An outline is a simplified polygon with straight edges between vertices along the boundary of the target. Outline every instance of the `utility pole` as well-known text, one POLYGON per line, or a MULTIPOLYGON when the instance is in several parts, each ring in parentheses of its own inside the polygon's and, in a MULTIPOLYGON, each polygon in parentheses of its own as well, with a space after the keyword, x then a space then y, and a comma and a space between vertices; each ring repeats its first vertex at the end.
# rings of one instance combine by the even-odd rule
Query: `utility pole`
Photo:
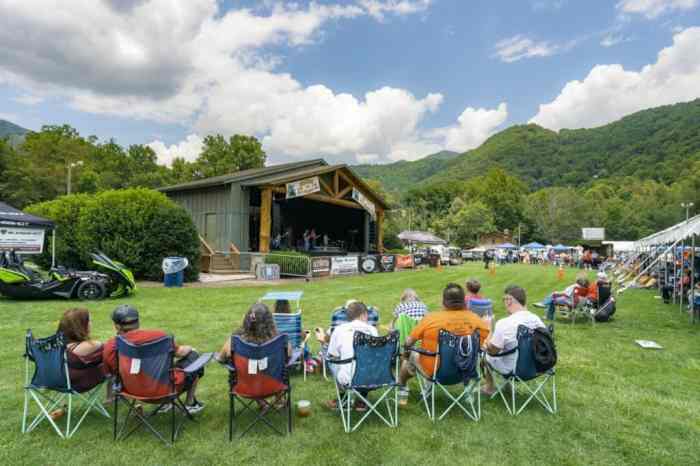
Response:
POLYGON ((76 162, 72 162, 68 164, 67 169, 67 182, 66 191, 68 195, 71 194, 71 184, 72 172, 72 168, 83 165, 83 161, 78 161, 76 162))

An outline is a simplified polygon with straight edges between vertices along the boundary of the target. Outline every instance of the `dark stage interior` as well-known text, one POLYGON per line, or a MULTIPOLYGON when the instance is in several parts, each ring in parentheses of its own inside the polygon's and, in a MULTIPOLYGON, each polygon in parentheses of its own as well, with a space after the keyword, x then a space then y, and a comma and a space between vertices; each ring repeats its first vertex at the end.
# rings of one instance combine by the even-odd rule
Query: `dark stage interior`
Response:
POLYGON ((273 245, 278 246, 274 240, 279 234, 282 238, 278 249, 304 249, 303 233, 314 228, 317 236, 316 245, 319 249, 324 247, 324 235, 328 235, 329 245, 345 252, 360 252, 365 251, 365 232, 366 212, 363 210, 345 207, 303 198, 295 199, 278 199, 273 202, 272 221, 272 231, 273 245))

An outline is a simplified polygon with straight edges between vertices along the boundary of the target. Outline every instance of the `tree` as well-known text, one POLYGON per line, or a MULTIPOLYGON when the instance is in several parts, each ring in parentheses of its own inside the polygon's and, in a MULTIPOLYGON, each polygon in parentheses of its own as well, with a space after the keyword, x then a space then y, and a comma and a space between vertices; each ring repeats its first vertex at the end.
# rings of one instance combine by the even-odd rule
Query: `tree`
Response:
POLYGON ((456 198, 453 202, 447 214, 435 222, 435 230, 448 237, 451 242, 463 247, 476 244, 480 236, 486 234, 496 231, 496 223, 494 214, 491 210, 484 202, 477 200, 466 202, 460 198, 456 198))
POLYGON ((206 178, 248 169, 265 167, 266 155, 256 137, 237 135, 230 137, 228 141, 221 135, 213 135, 209 135, 204 138, 204 149, 194 164, 193 174, 195 178, 206 178))
POLYGON ((509 175, 503 170, 499 168, 493 168, 483 177, 478 179, 479 198, 488 206, 495 215, 495 226, 499 231, 503 231, 507 229, 513 230, 517 229, 518 224, 524 220, 524 203, 527 192, 527 187, 521 180, 513 176, 509 175))

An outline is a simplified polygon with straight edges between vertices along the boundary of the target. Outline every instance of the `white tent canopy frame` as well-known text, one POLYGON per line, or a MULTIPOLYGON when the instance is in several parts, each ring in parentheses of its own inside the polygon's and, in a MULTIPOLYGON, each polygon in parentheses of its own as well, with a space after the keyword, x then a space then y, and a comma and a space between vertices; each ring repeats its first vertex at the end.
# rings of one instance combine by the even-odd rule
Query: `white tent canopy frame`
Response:
MULTIPOLYGON (((640 277, 646 273, 670 252, 674 251, 676 247, 680 244, 685 248, 685 239, 691 239, 692 260, 691 264, 690 303, 692 314, 691 321, 695 322, 694 298, 692 292, 695 286, 695 236, 700 234, 700 214, 695 216, 661 231, 641 239, 635 242, 635 248, 637 251, 636 257, 645 252, 649 253, 653 251, 656 255, 655 259, 648 264, 638 275, 624 286, 623 291, 637 281, 640 277)), ((682 311, 683 299, 683 284, 681 280, 680 299, 679 305, 682 311)), ((677 273, 676 267, 675 253, 674 254, 673 274, 675 278, 677 273)), ((683 261, 681 261, 681 276, 683 272, 683 261)))

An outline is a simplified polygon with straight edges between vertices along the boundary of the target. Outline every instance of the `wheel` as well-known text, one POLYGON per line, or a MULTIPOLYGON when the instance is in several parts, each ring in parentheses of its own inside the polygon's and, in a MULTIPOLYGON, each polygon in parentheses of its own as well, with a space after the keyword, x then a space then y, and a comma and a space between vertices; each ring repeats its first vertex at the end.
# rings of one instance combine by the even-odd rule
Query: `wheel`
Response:
POLYGON ((372 256, 367 256, 361 259, 361 270, 365 273, 372 273, 377 271, 378 266, 377 259, 372 256))
POLYGON ((101 281, 93 280, 86 280, 81 283, 78 288, 77 293, 77 297, 82 300, 99 300, 105 298, 105 285, 101 281))

